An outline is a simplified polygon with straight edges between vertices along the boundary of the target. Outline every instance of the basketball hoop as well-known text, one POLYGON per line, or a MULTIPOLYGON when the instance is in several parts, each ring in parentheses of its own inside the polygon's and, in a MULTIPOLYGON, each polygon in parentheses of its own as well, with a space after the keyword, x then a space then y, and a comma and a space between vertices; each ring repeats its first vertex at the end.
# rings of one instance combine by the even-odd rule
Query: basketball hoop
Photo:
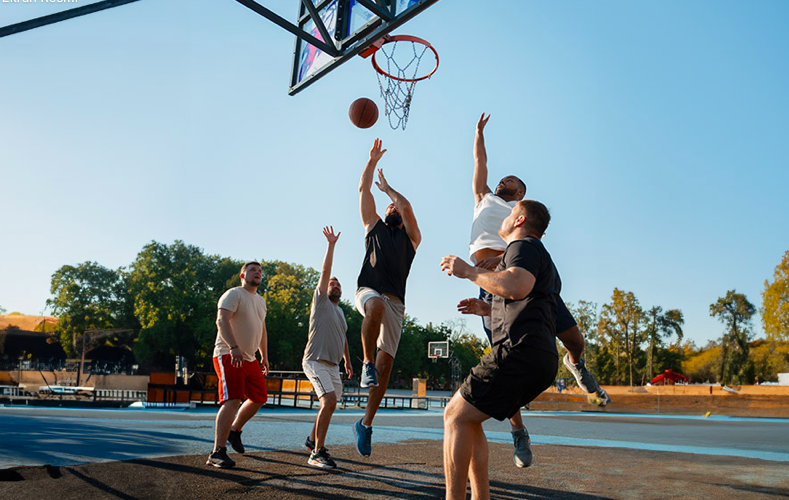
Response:
POLYGON ((429 355, 428 357, 433 360, 431 361, 434 363, 436 363, 437 362, 438 356, 429 355))
POLYGON ((385 103, 384 111, 393 130, 401 127, 405 131, 416 83, 429 78, 435 73, 439 64, 439 57, 437 51, 426 41, 418 37, 407 35, 386 35, 360 54, 364 57, 372 56, 372 64, 377 74, 380 91, 385 103), (419 68, 423 57, 431 52, 435 60, 435 64, 432 71, 419 73, 419 68), (384 67, 378 64, 376 57, 380 52, 385 59, 384 67))

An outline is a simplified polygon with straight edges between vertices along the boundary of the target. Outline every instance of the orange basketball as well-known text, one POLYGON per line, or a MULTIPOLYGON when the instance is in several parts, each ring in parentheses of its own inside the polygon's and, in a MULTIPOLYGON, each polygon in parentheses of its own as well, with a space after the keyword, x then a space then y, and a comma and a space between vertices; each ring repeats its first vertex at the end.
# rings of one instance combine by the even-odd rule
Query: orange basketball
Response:
POLYGON ((368 128, 375 124, 378 118, 378 109, 375 103, 371 99, 365 98, 359 98, 352 103, 349 109, 349 116, 350 120, 356 127, 364 129, 368 128))

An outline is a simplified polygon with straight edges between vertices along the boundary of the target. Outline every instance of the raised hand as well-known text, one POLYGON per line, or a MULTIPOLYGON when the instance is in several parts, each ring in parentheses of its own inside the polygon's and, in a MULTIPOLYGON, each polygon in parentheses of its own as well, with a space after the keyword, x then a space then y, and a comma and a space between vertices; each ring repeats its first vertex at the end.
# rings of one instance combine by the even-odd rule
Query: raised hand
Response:
POLYGON ((390 187, 383 174, 382 169, 379 168, 377 171, 378 173, 378 181, 374 181, 376 185, 382 192, 387 193, 390 188, 390 187))
POLYGON ((370 151, 370 161, 378 162, 387 150, 382 148, 382 141, 376 137, 373 147, 370 151))
POLYGON ((485 117, 485 113, 483 112, 480 117, 480 118, 477 123, 476 127, 478 132, 483 132, 484 129, 490 117, 489 113, 487 117, 485 117))
POLYGON ((475 269, 457 256, 450 255, 444 257, 441 262, 441 269, 446 272, 450 276, 455 276, 461 278, 469 278, 474 270, 475 269))
POLYGON ((463 314, 472 314, 480 316, 490 316, 491 312, 491 305, 481 299, 475 298, 470 298, 461 300, 457 307, 458 311, 463 314))
POLYGON ((328 226, 323 228, 323 233, 327 240, 329 244, 335 244, 338 239, 341 233, 342 232, 339 232, 335 234, 332 226, 328 226))

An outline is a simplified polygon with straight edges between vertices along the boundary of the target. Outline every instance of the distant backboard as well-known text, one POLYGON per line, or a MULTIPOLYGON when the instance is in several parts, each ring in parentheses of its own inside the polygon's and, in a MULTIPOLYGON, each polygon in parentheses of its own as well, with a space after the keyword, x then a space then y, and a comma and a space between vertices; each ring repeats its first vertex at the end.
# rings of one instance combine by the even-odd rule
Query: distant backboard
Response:
POLYGON ((436 359, 437 358, 448 358, 450 353, 449 352, 449 341, 436 341, 428 343, 428 357, 436 359))
POLYGON ((365 49, 439 0, 301 0, 298 13, 297 26, 303 32, 328 45, 320 48, 298 36, 296 38, 289 94, 294 95, 365 49))

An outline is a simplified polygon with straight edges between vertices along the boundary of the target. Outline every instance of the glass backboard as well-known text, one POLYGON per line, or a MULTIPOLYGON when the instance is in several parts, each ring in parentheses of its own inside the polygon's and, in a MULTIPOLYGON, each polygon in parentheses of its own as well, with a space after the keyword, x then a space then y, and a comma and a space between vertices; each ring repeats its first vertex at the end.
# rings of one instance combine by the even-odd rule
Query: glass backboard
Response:
POLYGON ((301 0, 299 4, 297 25, 301 30, 338 49, 334 56, 297 36, 295 42, 294 55, 289 94, 294 95, 316 81, 327 73, 361 52, 375 42, 423 11, 439 0, 301 0), (316 13, 322 26, 318 26, 311 10, 316 13), (331 36, 334 40, 326 40, 325 35, 331 36))

